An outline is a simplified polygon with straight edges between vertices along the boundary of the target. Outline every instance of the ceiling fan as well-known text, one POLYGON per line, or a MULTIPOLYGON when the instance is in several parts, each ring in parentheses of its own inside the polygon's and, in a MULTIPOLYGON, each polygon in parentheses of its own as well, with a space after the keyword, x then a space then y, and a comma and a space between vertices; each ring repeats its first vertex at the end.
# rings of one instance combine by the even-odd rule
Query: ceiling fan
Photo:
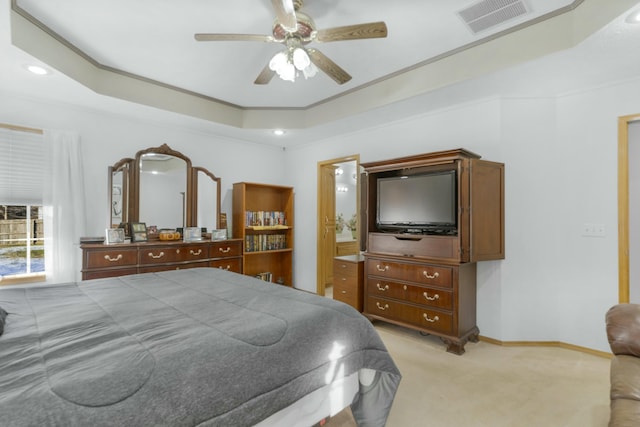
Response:
POLYGON ((301 71, 306 78, 314 75, 319 68, 339 84, 344 84, 352 78, 348 73, 317 49, 305 47, 312 42, 327 42, 374 38, 383 38, 387 36, 387 25, 382 21, 317 30, 313 21, 309 16, 299 11, 303 4, 303 0, 272 0, 276 15, 271 35, 239 34, 196 33, 194 38, 198 41, 253 41, 279 43, 285 45, 286 49, 273 57, 256 78, 254 84, 268 84, 276 73, 284 80, 294 81, 297 74, 301 71))

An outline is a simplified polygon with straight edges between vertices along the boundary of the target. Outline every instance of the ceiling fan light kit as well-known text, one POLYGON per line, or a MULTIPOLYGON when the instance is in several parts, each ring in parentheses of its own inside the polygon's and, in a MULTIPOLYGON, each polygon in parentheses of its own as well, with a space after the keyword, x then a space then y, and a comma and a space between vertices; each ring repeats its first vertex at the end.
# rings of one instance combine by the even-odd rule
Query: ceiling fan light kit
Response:
POLYGON ((282 80, 294 82, 300 71, 304 75, 305 79, 315 76, 317 72, 317 68, 312 62, 306 50, 300 47, 293 46, 276 54, 269 63, 269 69, 275 72, 282 80))
POLYGON ((352 78, 349 74, 321 52, 313 48, 307 49, 303 47, 312 42, 328 42, 374 38, 383 38, 387 36, 387 27, 383 21, 317 30, 313 21, 310 17, 298 11, 303 5, 303 0, 272 0, 276 16, 271 35, 198 33, 194 35, 197 41, 256 41, 285 44, 286 49, 274 55, 255 80, 254 84, 268 84, 276 73, 282 80, 294 82, 300 71, 306 79, 315 76, 319 69, 339 84, 344 84, 352 78))

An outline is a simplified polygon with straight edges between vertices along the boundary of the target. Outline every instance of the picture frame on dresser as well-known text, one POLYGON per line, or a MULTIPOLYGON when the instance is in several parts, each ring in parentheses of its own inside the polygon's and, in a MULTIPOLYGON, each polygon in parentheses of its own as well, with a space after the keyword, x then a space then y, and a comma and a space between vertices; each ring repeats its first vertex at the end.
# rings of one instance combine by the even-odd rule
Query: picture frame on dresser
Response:
POLYGON ((188 242, 191 241, 198 241, 202 240, 202 235, 201 228, 197 227, 185 227, 184 229, 183 240, 188 242))
POLYGON ((131 236, 132 242, 144 242, 148 241, 148 237, 146 225, 145 223, 137 222, 131 222, 131 236))
POLYGON ((212 230, 212 240, 226 240, 227 238, 227 229, 214 229, 216 230, 212 230))
POLYGON ((120 228, 111 228, 105 230, 106 238, 105 243, 108 244, 124 243, 125 238, 125 234, 124 229, 120 228))

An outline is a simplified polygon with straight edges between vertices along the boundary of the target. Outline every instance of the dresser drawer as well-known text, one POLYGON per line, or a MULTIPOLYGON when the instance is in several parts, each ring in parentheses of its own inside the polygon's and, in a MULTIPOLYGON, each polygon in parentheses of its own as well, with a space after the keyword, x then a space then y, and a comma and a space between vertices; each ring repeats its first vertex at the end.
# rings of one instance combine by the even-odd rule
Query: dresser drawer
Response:
POLYGON ((208 245, 204 244, 196 244, 184 246, 179 249, 178 255, 178 259, 182 261, 194 261, 208 259, 209 257, 209 249, 208 245))
POLYGON ((138 272, 137 267, 130 267, 128 268, 121 268, 100 270, 86 271, 82 271, 82 280, 88 280, 121 276, 137 274, 138 272))
POLYGON ((369 277, 367 281, 367 291, 368 295, 394 299, 446 310, 453 310, 453 292, 450 290, 446 290, 382 280, 375 278, 369 277))
POLYGON ((142 273, 158 272, 165 271, 186 269, 202 267, 208 267, 208 263, 205 261, 203 262, 179 263, 159 265, 148 265, 139 267, 139 272, 142 273))
POLYGON ((459 260, 459 240, 457 236, 440 236, 404 235, 380 233, 370 233, 368 239, 368 252, 375 253, 416 257, 445 259, 454 260, 459 260))
POLYGON ((237 257, 242 255, 242 241, 238 240, 232 241, 219 241, 213 242, 210 247, 209 258, 218 258, 237 257))
POLYGON ((362 309, 362 299, 357 287, 357 286, 344 283, 340 283, 336 282, 333 287, 333 299, 343 302, 355 308, 356 310, 361 311, 362 309))
POLYGON ((147 247, 141 247, 139 251, 139 263, 142 265, 147 265, 167 263, 172 262, 176 262, 181 260, 181 247, 168 245, 167 246, 147 247))
POLYGON ((122 247, 123 248, 93 249, 85 252, 85 269, 91 269, 111 267, 135 266, 137 263, 137 249, 122 247))
POLYGON ((336 286, 350 287, 354 287, 354 288, 358 286, 358 279, 357 275, 353 276, 349 276, 341 274, 336 274, 334 271, 333 281, 333 285, 336 286))
POLYGON ((353 277, 357 277, 358 271, 358 263, 349 262, 338 259, 334 259, 334 265, 333 263, 334 272, 334 277, 337 275, 353 277))
POLYGON ((407 323, 418 327, 422 329, 426 329, 445 334, 451 334, 453 331, 453 315, 445 312, 430 309, 410 304, 403 303, 387 299, 368 296, 367 301, 367 312, 372 315, 407 323))
POLYGON ((421 284, 444 287, 452 287, 453 269, 454 268, 440 265, 418 264, 405 263, 397 262, 374 258, 368 258, 366 265, 367 275, 371 276, 415 282, 421 284))
POLYGON ((224 258, 226 259, 213 260, 208 263, 210 267, 222 269, 233 272, 240 273, 242 272, 241 258, 224 258))

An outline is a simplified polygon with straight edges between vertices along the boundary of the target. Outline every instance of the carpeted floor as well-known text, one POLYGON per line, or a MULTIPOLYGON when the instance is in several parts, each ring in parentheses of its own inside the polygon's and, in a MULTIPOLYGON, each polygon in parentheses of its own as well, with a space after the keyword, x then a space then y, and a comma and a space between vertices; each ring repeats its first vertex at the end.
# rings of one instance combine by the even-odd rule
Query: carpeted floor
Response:
MULTIPOLYGON (((483 342, 466 344, 466 354, 459 356, 448 353, 439 338, 421 335, 417 332, 376 321, 375 325, 403 375, 386 427, 435 426, 498 427, 607 427, 609 413, 609 359, 562 348, 533 346, 505 347, 483 342)), ((351 427, 356 425, 349 411, 345 411, 327 422, 327 427, 351 427)))

